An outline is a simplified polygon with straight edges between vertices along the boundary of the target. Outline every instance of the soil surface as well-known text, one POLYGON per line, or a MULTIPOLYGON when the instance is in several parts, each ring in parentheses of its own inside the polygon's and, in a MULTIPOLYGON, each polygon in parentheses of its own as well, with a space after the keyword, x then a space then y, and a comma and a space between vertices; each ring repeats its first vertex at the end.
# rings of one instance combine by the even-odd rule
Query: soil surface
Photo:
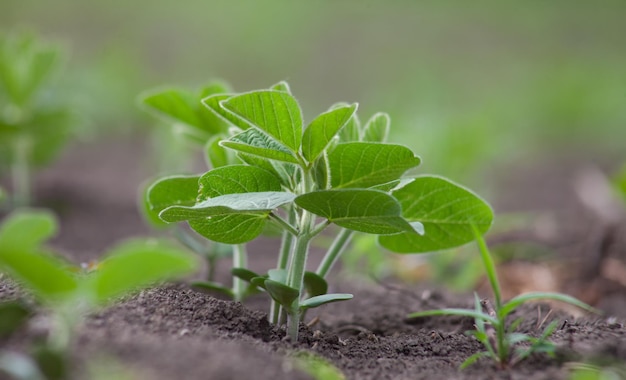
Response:
MULTIPOLYGON (((260 294, 243 304, 216 298, 210 294, 192 289, 184 282, 143 291, 89 317, 79 330, 73 355, 73 378, 94 379, 93 370, 99 368, 113 374, 110 378, 157 379, 311 379, 294 358, 302 351, 313 353, 333 364, 349 379, 568 379, 575 363, 622 363, 626 361, 626 307, 623 276, 608 273, 606 267, 619 268, 624 263, 623 222, 604 223, 591 233, 579 233, 598 219, 581 206, 584 223, 555 230, 549 237, 528 229, 514 234, 489 237, 495 243, 529 237, 551 246, 561 257, 548 266, 556 274, 570 273, 557 279, 554 290, 567 291, 609 311, 604 316, 572 314, 553 305, 537 304, 527 305, 516 312, 513 318, 524 317, 518 331, 537 336, 550 321, 557 320, 559 327, 551 338, 558 346, 556 358, 536 355, 512 368, 502 369, 484 359, 460 372, 459 365, 470 355, 483 350, 479 342, 464 332, 473 328, 473 319, 457 317, 406 319, 409 312, 446 307, 473 307, 472 294, 453 294, 432 285, 409 286, 390 279, 379 283, 348 282, 338 278, 330 283, 333 292, 349 292, 355 295, 352 301, 327 305, 309 313, 298 343, 287 341, 284 330, 267 322, 268 301, 260 294), (586 271, 585 284, 570 274, 586 271), (587 258, 583 247, 591 247, 594 254, 587 258), (589 270, 589 261, 597 263, 593 270, 589 270)), ((54 166, 39 173, 36 184, 40 204, 54 209, 59 215, 62 230, 50 244, 77 263, 93 260, 120 239, 153 233, 142 221, 136 206, 138 186, 153 173, 139 160, 146 149, 136 141, 111 140, 73 146, 54 166)), ((24 350, 46 327, 43 309, 26 328, 0 344, 6 350, 24 350)), ((262 271, 274 266, 276 242, 262 239, 249 248, 252 269, 262 271)), ((6 279, 0 279, 0 299, 29 298, 6 279)), ((522 182, 503 180, 504 186, 523 193, 522 182)), ((542 182, 531 185, 538 198, 555 190, 551 188, 540 190, 542 182)), ((496 201, 496 209, 511 210, 516 206, 504 199, 496 201)), ((228 266, 226 262, 220 269, 220 279, 226 281, 228 266)), ((566 179, 561 185, 552 183, 546 185, 568 188, 571 184, 566 179)), ((512 292, 505 275, 503 286, 512 292)), ((530 175, 542 175, 529 169, 530 175)), ((565 206, 569 213, 578 212, 565 206)))

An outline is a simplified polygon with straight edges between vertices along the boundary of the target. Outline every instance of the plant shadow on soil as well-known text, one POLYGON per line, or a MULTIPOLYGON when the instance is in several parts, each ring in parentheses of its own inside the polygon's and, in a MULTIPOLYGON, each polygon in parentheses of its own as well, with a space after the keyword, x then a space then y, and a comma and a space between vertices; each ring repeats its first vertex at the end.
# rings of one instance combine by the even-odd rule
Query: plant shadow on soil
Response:
MULTIPOLYGON (((267 323, 268 300, 261 296, 255 296, 244 304, 222 300, 180 284, 146 290, 90 317, 79 330, 73 355, 73 377, 86 380, 94 363, 117 363, 107 369, 121 368, 139 379, 306 379, 311 377, 297 368, 291 358, 299 350, 306 350, 325 358, 340 369, 348 379, 564 379, 569 377, 567 363, 598 359, 626 362, 626 332, 623 319, 626 310, 620 308, 622 319, 588 315, 575 317, 546 305, 529 304, 516 312, 512 318, 525 317, 518 331, 535 335, 552 320, 557 320, 560 327, 551 338, 559 346, 554 360, 537 354, 511 369, 502 370, 489 360, 481 360, 461 372, 457 368, 469 356, 484 349, 474 338, 465 334, 473 325, 473 319, 457 317, 406 319, 408 312, 447 307, 473 307, 472 295, 453 295, 440 288, 393 283, 363 284, 338 280, 329 282, 334 291, 355 293, 354 300, 324 306, 309 313, 307 321, 318 320, 311 326, 302 325, 300 342, 294 344, 285 339, 285 331, 267 323)), ((58 209, 62 231, 51 243, 74 261, 81 262, 96 259, 99 253, 119 239, 151 233, 136 210, 137 186, 146 178, 137 160, 141 152, 136 141, 128 142, 114 140, 72 148, 57 164, 39 174, 37 185, 39 200, 58 209)), ((250 248, 251 268, 261 270, 274 266, 276 245, 268 240, 263 240, 250 248)), ((37 336, 37 329, 30 326, 0 344, 4 348, 22 350, 37 336)), ((0 280, 0 299, 12 299, 24 296, 9 281, 0 280)), ((229 278, 223 272, 220 279, 225 281, 229 278)))

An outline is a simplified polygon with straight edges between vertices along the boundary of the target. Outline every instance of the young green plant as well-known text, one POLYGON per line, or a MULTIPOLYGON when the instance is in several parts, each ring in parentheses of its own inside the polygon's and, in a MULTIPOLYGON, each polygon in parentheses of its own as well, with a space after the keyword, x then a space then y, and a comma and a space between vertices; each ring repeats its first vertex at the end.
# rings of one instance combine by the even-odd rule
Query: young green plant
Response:
MULTIPOLYGON (((56 362, 61 363, 71 345, 76 327, 88 313, 109 304, 119 297, 161 281, 165 281, 189 274, 198 266, 194 256, 162 241, 150 240, 132 240, 121 244, 110 250, 92 271, 86 271, 60 259, 41 244, 55 233, 57 226, 56 219, 47 211, 23 210, 10 214, 0 227, 0 271, 7 274, 33 293, 36 298, 43 307, 50 311, 52 323, 51 329, 44 346, 45 358, 57 358, 56 362)), ((46 360, 38 363, 44 366, 51 361, 46 360)))
POLYGON ((0 35, 0 162, 8 165, 0 170, 10 169, 12 181, 12 207, 26 206, 31 202, 31 173, 34 167, 48 163, 60 150, 69 137, 75 122, 68 102, 52 84, 51 80, 58 71, 63 54, 59 47, 40 40, 29 34, 0 35))
POLYGON ((534 353, 544 353, 553 354, 555 347, 548 339, 557 326, 557 321, 554 321, 547 326, 539 337, 535 337, 514 331, 522 320, 517 320, 511 324, 507 324, 507 317, 520 306, 528 302, 540 300, 553 300, 567 303, 592 312, 598 312, 597 310, 573 297, 564 294, 545 292, 535 292, 519 295, 506 302, 501 300, 501 291, 494 262, 480 231, 474 227, 475 237, 488 279, 494 295, 495 305, 492 306, 488 300, 481 300, 475 294, 475 309, 459 309, 453 308, 423 311, 409 314, 407 318, 418 318, 430 316, 459 315, 474 318, 476 330, 469 332, 474 336, 485 346, 486 351, 477 353, 471 356, 462 363, 461 368, 465 368, 481 358, 486 357, 491 358, 503 368, 511 367, 534 353), (519 345, 528 342, 527 346, 519 345))
POLYGON ((155 194, 158 187, 154 186, 148 191, 148 203, 164 222, 174 223, 186 221, 192 229, 210 240, 230 244, 242 244, 255 239, 271 226, 282 230, 282 240, 276 267, 261 275, 244 268, 234 267, 232 274, 267 292, 273 301, 270 316, 273 323, 286 323, 290 339, 297 340, 299 324, 306 310, 325 304, 352 298, 351 294, 327 294, 328 287, 325 278, 356 231, 377 235, 379 244, 392 251, 403 253, 429 252, 464 244, 474 239, 470 224, 475 223, 482 233, 489 229, 494 215, 489 205, 469 190, 438 176, 418 176, 412 171, 422 162, 408 147, 384 142, 390 127, 389 115, 378 113, 362 126, 356 114, 357 104, 337 104, 315 118, 305 128, 300 107, 284 81, 268 89, 236 94, 219 94, 206 97, 201 103, 230 124, 229 135, 209 148, 209 153, 220 157, 228 152, 236 155, 238 163, 221 166, 194 177, 166 177, 156 182, 162 186, 166 183, 169 191, 155 194), (338 227, 334 240, 315 273, 306 271, 310 242, 331 225, 338 227))

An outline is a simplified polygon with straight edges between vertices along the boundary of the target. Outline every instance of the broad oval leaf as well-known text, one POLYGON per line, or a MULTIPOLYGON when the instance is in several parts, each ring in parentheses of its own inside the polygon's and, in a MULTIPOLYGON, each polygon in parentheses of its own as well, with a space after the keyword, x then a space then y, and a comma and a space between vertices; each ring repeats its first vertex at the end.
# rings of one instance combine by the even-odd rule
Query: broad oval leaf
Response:
POLYGON ((282 91, 291 94, 291 90, 289 84, 285 81, 281 81, 270 87, 271 90, 282 91))
POLYGON ((243 213, 220 215, 209 218, 193 219, 188 222, 190 227, 199 234, 210 240, 226 244, 240 244, 248 242, 259 236, 264 230, 269 212, 257 212, 255 213, 243 213))
POLYGON ((183 176, 177 175, 160 178, 148 187, 144 194, 144 212, 148 220, 154 222, 153 224, 158 225, 155 220, 162 220, 159 216, 160 212, 166 208, 175 205, 186 206, 190 206, 194 205, 198 196, 199 188, 199 176, 183 176))
POLYGON ((216 135, 207 142, 204 147, 205 158, 208 168, 215 169, 220 167, 239 163, 239 161, 233 152, 220 145, 220 142, 225 139, 220 135, 216 135))
POLYGON ((200 177, 198 182, 200 187, 200 199, 203 200, 216 197, 227 194, 261 192, 281 192, 281 182, 275 175, 264 169, 258 167, 246 165, 230 165, 211 170, 200 177))
POLYGON ((222 107, 252 126, 260 129, 287 147, 293 152, 297 152, 301 144, 302 134, 302 120, 301 111, 298 103, 295 98, 288 93, 283 91, 269 90, 261 90, 234 96, 220 102, 222 107))
POLYGON ((163 210, 159 215, 164 220, 168 222, 175 222, 228 215, 233 214, 257 214, 265 216, 272 210, 282 205, 293 201, 295 195, 287 192, 255 192, 249 193, 228 194, 208 199, 193 206, 172 206, 163 210))
POLYGON ((369 119, 364 128, 363 133, 362 141, 369 142, 385 142, 388 136, 390 127, 390 116, 386 113, 380 112, 375 114, 369 119))
POLYGON ((353 116, 356 111, 358 104, 354 104, 338 107, 324 113, 315 118, 305 130, 302 141, 302 154, 309 162, 313 162, 323 151, 335 136, 348 122, 353 116))
POLYGON ((397 200, 390 195, 382 191, 366 189, 343 189, 339 190, 326 190, 316 191, 298 196, 294 201, 298 206, 315 214, 326 218, 330 221, 342 227, 361 232, 376 234, 396 234, 402 232, 415 233, 412 227, 401 215, 401 207, 397 200))
POLYGON ((101 304, 114 298, 151 285, 157 282, 171 280, 190 274, 197 268, 198 262, 196 256, 171 244, 161 241, 151 239, 149 240, 132 240, 121 244, 108 252, 105 259, 99 263, 97 271, 90 276, 89 281, 93 288, 94 303, 101 304))
POLYGON ((379 243, 384 247, 392 251, 400 253, 423 253, 456 247, 474 240, 473 223, 482 235, 490 228, 493 220, 493 212, 489 205, 481 198, 469 190, 446 179, 434 176, 422 176, 416 178, 408 184, 392 193, 402 206, 402 213, 405 219, 411 222, 420 222, 425 230, 423 235, 405 233, 389 236, 380 236, 379 243))
POLYGON ((275 139, 256 129, 251 128, 220 142, 221 146, 240 152, 269 159, 292 163, 299 163, 294 153, 275 139))
POLYGON ((338 144, 328 156, 328 160, 331 172, 331 182, 332 188, 365 188, 383 184, 400 178, 406 171, 419 165, 421 160, 408 148, 403 145, 357 142, 338 144))
POLYGON ((313 297, 307 299, 303 301, 299 304, 300 309, 304 310, 317 307, 326 304, 340 301, 349 300, 353 298, 353 294, 341 293, 335 294, 326 294, 313 297))

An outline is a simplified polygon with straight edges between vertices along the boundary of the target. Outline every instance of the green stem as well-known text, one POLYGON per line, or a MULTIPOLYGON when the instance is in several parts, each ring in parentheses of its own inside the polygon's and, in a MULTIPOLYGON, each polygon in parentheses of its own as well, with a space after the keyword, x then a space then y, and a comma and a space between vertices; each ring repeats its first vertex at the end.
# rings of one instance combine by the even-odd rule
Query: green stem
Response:
MULTIPOLYGON (((247 254, 245 244, 238 244, 232 246, 233 250, 233 268, 247 268, 247 254)), ((234 300, 239 302, 243 301, 243 300, 247 286, 245 281, 237 277, 233 277, 233 288, 234 300)))
POLYGON ((325 278, 347 245, 352 238, 354 231, 343 228, 342 229, 333 242, 331 246, 325 255, 316 272, 320 277, 325 278))
POLYGON ((14 201, 13 205, 15 208, 29 205, 31 201, 30 165, 29 165, 32 146, 30 140, 26 137, 20 137, 15 141, 14 150, 14 154, 12 166, 12 176, 14 196, 14 201))
POLYGON ((291 223, 286 221, 279 216, 273 213, 270 213, 269 215, 271 219, 278 223, 284 230, 294 236, 298 236, 298 231, 296 228, 295 229, 291 223))
MULTIPOLYGON (((289 271, 288 286, 299 290, 301 296, 302 294, 303 282, 310 240, 310 236, 305 235, 298 237, 295 243, 293 259, 289 271)), ((290 339, 294 342, 296 342, 298 338, 298 334, 300 318, 300 311, 299 306, 300 298, 298 297, 293 303, 287 312, 289 316, 288 325, 288 332, 290 339)), ((303 217, 310 219, 310 214, 305 210, 303 217)))
MULTIPOLYGON (((294 238, 294 236, 289 230, 284 230, 282 236, 281 245, 277 265, 277 269, 287 269, 294 238)), ((279 324, 281 319, 281 305, 272 299, 271 303, 270 314, 270 322, 274 324, 279 324)), ((294 209, 292 207, 289 211, 289 217, 288 224, 292 225, 296 222, 297 216, 294 209)))

